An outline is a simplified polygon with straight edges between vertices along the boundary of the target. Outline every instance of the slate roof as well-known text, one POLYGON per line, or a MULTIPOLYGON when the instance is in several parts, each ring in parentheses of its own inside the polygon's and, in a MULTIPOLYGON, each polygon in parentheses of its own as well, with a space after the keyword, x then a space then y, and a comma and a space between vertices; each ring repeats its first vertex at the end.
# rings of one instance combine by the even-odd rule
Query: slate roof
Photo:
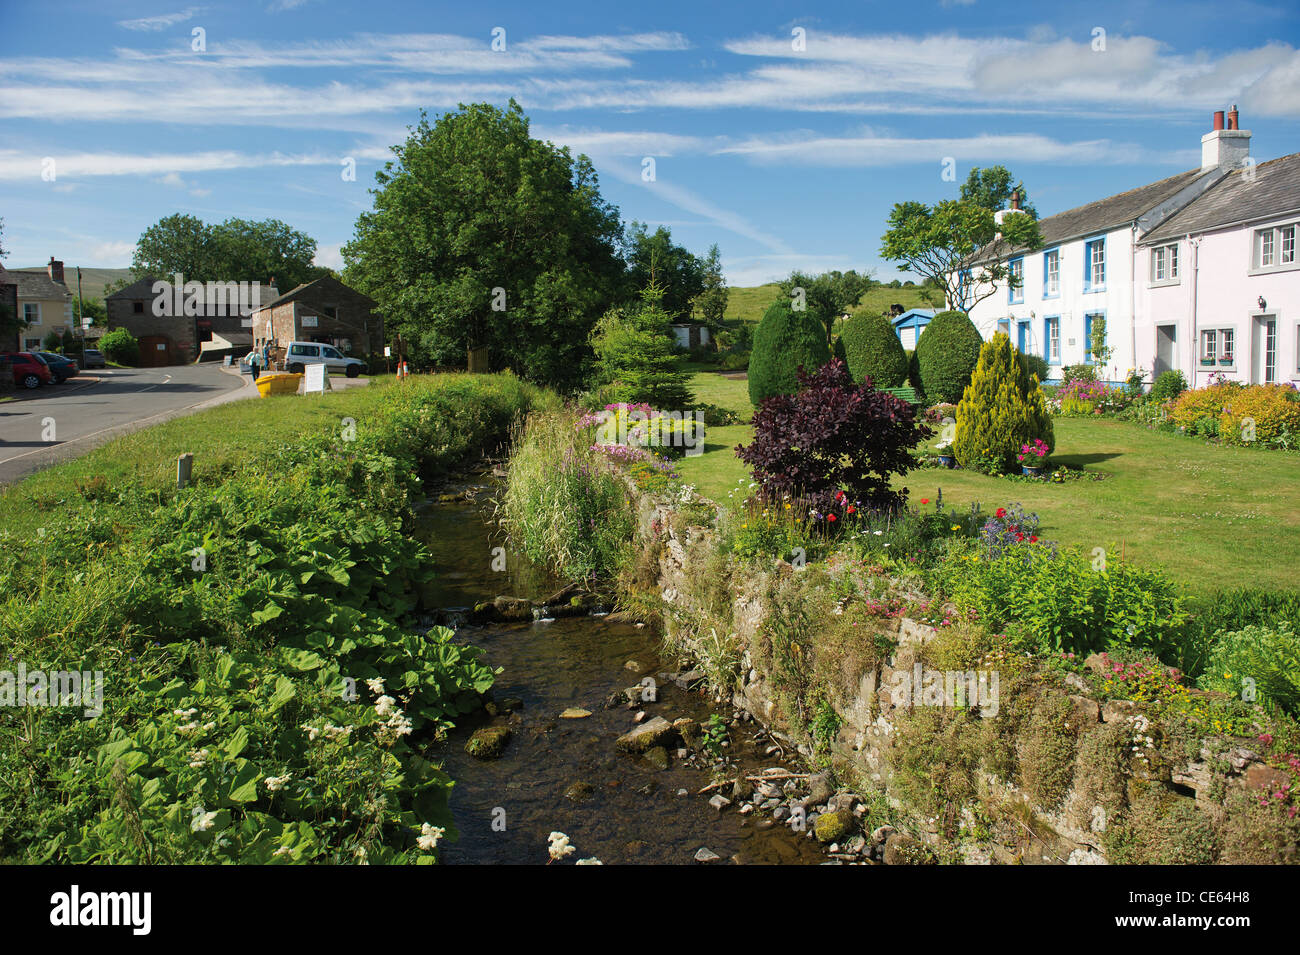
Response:
MULTIPOLYGON (((1042 249, 1048 249, 1071 240, 1108 231, 1135 222, 1145 213, 1169 199, 1202 176, 1212 172, 1198 168, 1041 219, 1037 222, 1043 242, 1042 249)), ((982 249, 976 256, 975 262, 984 262, 997 258, 1003 258, 1014 251, 1007 243, 1000 240, 982 249)))
POLYGON ((1255 165, 1252 169, 1236 170, 1142 238, 1142 244, 1175 239, 1185 235, 1207 232, 1235 224, 1285 215, 1300 209, 1300 152, 1255 165))
POLYGON ((373 307, 377 304, 374 300, 350 287, 329 275, 324 275, 307 283, 303 283, 296 287, 263 304, 260 308, 269 308, 282 303, 299 298, 311 301, 313 293, 323 293, 333 287, 366 300, 373 307))
MULTIPOLYGON (((140 300, 152 300, 155 294, 152 289, 155 278, 147 276, 138 280, 107 296, 105 300, 123 299, 131 301, 140 300)), ((258 290, 260 301, 267 302, 279 296, 279 290, 273 286, 259 285, 258 290)))
POLYGON ((36 300, 66 299, 71 301, 72 295, 65 284, 53 282, 44 268, 39 270, 7 270, 5 274, 9 277, 9 281, 17 285, 17 295, 19 299, 36 300))

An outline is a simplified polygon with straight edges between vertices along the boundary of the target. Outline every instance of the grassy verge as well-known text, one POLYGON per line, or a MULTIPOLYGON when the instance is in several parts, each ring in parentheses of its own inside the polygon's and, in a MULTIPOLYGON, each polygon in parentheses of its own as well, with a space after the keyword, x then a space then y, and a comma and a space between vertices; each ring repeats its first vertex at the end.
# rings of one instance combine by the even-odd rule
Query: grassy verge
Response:
POLYGON ((100 674, 102 696, 48 700, 22 686, 28 705, 0 706, 0 861, 113 863, 433 861, 436 841, 449 822, 445 803, 450 781, 420 755, 428 741, 475 705, 494 677, 475 651, 455 644, 445 629, 413 634, 407 620, 431 571, 425 552, 401 532, 406 508, 428 470, 454 466, 503 442, 518 415, 555 399, 508 376, 447 375, 315 397, 239 402, 137 432, 5 490, 0 548, 0 626, 9 670, 100 674), (175 455, 195 453, 194 484, 175 489, 175 455))

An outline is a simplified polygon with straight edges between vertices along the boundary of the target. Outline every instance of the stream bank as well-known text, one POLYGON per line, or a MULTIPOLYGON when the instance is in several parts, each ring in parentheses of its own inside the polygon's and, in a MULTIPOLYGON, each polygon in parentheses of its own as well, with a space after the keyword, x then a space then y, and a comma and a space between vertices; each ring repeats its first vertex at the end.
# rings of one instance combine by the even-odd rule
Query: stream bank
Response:
POLYGON ((710 792, 712 759, 675 737, 660 752, 641 755, 619 750, 617 738, 658 718, 706 723, 713 713, 705 697, 672 680, 673 661, 660 659, 660 637, 652 627, 603 616, 559 617, 551 621, 469 623, 473 608, 502 594, 542 601, 564 585, 507 548, 503 570, 494 570, 494 547, 503 545, 491 523, 490 486, 473 483, 444 491, 417 515, 415 529, 440 571, 423 603, 443 610, 438 616, 457 627, 458 640, 482 648, 490 665, 500 669, 489 710, 465 720, 430 754, 455 781, 449 804, 460 838, 443 844, 440 861, 450 864, 545 864, 548 836, 554 831, 566 833, 577 852, 568 860, 595 858, 606 864, 684 864, 701 861, 759 864, 819 864, 827 859, 813 835, 708 802, 724 790, 730 803, 732 778, 792 771, 766 752, 773 746, 754 723, 735 719, 729 728, 727 785, 710 792), (475 731, 488 726, 509 728, 509 738, 499 758, 478 760, 464 750, 475 731), (652 680, 656 699, 627 703, 624 690, 652 680))

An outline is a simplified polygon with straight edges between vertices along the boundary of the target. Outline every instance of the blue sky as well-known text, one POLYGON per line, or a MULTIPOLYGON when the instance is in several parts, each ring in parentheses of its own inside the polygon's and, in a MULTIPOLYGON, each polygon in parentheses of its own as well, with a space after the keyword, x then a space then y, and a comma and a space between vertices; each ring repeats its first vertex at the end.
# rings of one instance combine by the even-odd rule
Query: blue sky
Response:
POLYGON ((329 2, 325 0, 264 0, 260 3, 6 2, 0 50, 0 210, 9 267, 39 265, 53 255, 72 265, 125 267, 139 232, 164 215, 182 211, 206 219, 278 217, 319 240, 319 262, 337 267, 376 171, 423 107, 434 115, 463 102, 520 100, 538 135, 592 156, 605 194, 628 220, 669 224, 676 239, 699 253, 718 242, 730 282, 748 286, 802 269, 868 269, 887 281, 899 273, 879 256, 879 238, 893 202, 955 197, 959 183, 942 179, 944 158, 955 160, 958 182, 975 165, 1006 164, 1024 182, 1043 216, 1194 167, 1213 111, 1237 103, 1258 161, 1300 151, 1300 10, 1292 3, 1095 2, 1065 6, 973 0, 828 3, 501 3, 329 2), (356 159, 356 182, 340 176, 346 157, 356 159), (654 157, 655 181, 641 177, 645 157, 654 157), (492 50, 494 29, 504 29, 505 51, 492 50), (204 51, 192 50, 195 29, 203 31, 204 51))

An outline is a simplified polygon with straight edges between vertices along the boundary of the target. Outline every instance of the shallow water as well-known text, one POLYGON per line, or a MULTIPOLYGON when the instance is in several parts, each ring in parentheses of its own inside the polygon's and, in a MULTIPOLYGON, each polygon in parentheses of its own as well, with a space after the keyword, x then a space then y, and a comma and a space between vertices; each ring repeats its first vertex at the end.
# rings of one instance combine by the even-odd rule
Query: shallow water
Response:
MULTIPOLYGON (((581 617, 531 623, 460 627, 459 638, 486 651, 490 665, 503 668, 493 692, 495 700, 522 699, 523 707, 509 716, 467 718, 434 753, 455 781, 450 804, 460 839, 443 845, 444 863, 546 863, 549 832, 566 832, 577 851, 569 860, 594 857, 605 863, 689 863, 704 846, 726 860, 750 863, 821 863, 824 857, 811 838, 728 809, 719 814, 698 791, 713 781, 704 771, 682 764, 674 754, 668 771, 615 749, 615 738, 633 727, 634 712, 624 705, 603 709, 608 696, 650 675, 659 687, 659 702, 641 704, 648 717, 706 719, 711 711, 703 696, 677 688, 661 675, 674 661, 660 661, 655 629, 581 617), (493 723, 511 726, 514 735, 501 758, 481 762, 462 750, 473 729, 493 723), (588 783, 591 794, 578 802, 565 796, 574 783, 588 783), (561 719, 559 714, 570 706, 592 711, 585 719, 561 719)), ((460 500, 435 504, 421 514, 418 530, 442 572, 430 596, 442 608, 467 608, 501 594, 543 600, 563 585, 507 550, 505 572, 492 571, 492 547, 505 544, 494 535, 485 506, 460 500)), ((733 754, 750 774, 775 763, 760 757, 747 733, 732 731, 733 754)))

